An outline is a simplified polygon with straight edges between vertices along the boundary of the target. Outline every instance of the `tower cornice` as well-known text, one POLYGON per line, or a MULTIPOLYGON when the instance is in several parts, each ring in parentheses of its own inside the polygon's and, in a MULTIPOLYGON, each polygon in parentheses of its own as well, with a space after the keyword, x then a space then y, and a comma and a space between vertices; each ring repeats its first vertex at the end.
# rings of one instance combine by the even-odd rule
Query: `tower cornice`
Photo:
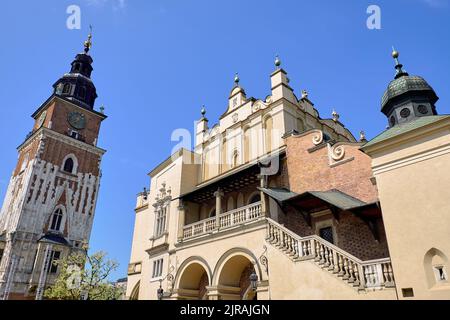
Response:
POLYGON ((101 156, 106 153, 106 150, 75 139, 71 137, 67 136, 44 127, 42 127, 34 132, 33 134, 20 145, 16 148, 20 152, 30 144, 36 139, 44 139, 48 137, 61 141, 76 148, 90 152, 95 154, 101 156))

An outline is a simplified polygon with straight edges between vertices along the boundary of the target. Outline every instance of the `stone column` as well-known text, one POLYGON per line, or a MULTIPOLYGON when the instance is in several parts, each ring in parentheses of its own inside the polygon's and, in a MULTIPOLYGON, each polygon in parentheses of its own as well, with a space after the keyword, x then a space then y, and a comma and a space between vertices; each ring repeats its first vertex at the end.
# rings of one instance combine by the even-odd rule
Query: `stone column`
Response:
POLYGON ((181 200, 180 203, 178 207, 179 214, 178 215, 178 242, 180 242, 183 240, 184 234, 183 229, 185 225, 185 222, 186 208, 183 202, 181 200))
MULTIPOLYGON (((270 214, 269 199, 267 195, 261 190, 260 194, 261 202, 261 209, 264 214, 266 217, 270 217, 271 216, 270 214)), ((261 174, 257 176, 260 180, 260 188, 267 188, 267 176, 261 174)))
POLYGON ((222 198, 224 195, 221 189, 219 187, 218 189, 214 194, 214 195, 216 198, 216 228, 219 229, 220 227, 220 216, 222 213, 222 198))

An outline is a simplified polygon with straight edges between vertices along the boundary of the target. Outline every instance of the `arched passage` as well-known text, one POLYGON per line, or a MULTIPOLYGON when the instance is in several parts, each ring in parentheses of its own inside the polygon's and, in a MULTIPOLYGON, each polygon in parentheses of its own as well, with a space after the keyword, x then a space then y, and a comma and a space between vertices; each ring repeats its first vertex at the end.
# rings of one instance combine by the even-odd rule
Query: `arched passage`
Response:
POLYGON ((258 279, 261 279, 261 271, 258 265, 254 263, 256 260, 251 253, 235 249, 223 256, 220 260, 216 269, 214 279, 214 283, 219 289, 220 298, 224 300, 257 300, 256 292, 251 287, 250 276, 253 272, 257 273, 258 279))
POLYGON ((207 299, 207 286, 209 286, 210 282, 209 268, 201 261, 195 261, 195 260, 186 264, 180 271, 177 284, 177 290, 179 299, 203 300, 207 299))
POLYGON ((130 300, 139 300, 140 281, 138 281, 136 285, 134 287, 130 295, 130 300))

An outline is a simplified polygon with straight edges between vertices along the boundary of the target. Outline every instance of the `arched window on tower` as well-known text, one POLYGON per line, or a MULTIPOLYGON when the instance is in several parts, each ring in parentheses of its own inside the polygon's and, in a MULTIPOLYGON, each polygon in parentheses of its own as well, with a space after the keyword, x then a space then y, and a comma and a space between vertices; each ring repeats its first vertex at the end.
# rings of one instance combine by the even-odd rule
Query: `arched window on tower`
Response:
POLYGON ((74 166, 74 162, 72 158, 69 158, 65 161, 63 169, 65 172, 72 173, 73 171, 74 166))
POLYGON ((68 154, 63 160, 61 166, 61 170, 64 172, 76 175, 78 168, 78 161, 74 154, 68 154))
POLYGON ((63 217, 63 211, 61 208, 57 208, 53 214, 52 217, 50 226, 50 230, 53 231, 57 232, 61 232, 61 228, 63 217))

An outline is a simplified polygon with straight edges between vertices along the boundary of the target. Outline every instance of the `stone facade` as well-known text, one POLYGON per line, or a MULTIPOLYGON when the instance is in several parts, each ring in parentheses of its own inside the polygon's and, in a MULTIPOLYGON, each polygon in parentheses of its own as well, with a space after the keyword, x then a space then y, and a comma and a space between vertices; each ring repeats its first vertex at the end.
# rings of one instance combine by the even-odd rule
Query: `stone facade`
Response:
POLYGON ((304 91, 300 100, 294 95, 284 70, 278 68, 271 76, 272 94, 263 100, 248 98, 237 77, 229 98, 227 109, 216 126, 209 128, 205 109, 197 125, 194 152, 183 149, 177 152, 150 172, 151 188, 138 195, 135 226, 129 268, 127 296, 131 299, 158 299, 157 292, 161 285, 164 291, 163 299, 315 299, 395 299, 394 282, 379 207, 376 187, 373 183, 370 158, 359 150, 361 145, 337 119, 322 119, 304 91), (320 191, 337 198, 329 199, 303 193, 320 191), (257 289, 251 289, 250 276, 257 276, 257 289), (302 207, 304 201, 314 204, 312 210, 302 207), (325 227, 332 239, 326 240, 322 236, 325 227), (341 204, 340 200, 354 205, 341 204))

